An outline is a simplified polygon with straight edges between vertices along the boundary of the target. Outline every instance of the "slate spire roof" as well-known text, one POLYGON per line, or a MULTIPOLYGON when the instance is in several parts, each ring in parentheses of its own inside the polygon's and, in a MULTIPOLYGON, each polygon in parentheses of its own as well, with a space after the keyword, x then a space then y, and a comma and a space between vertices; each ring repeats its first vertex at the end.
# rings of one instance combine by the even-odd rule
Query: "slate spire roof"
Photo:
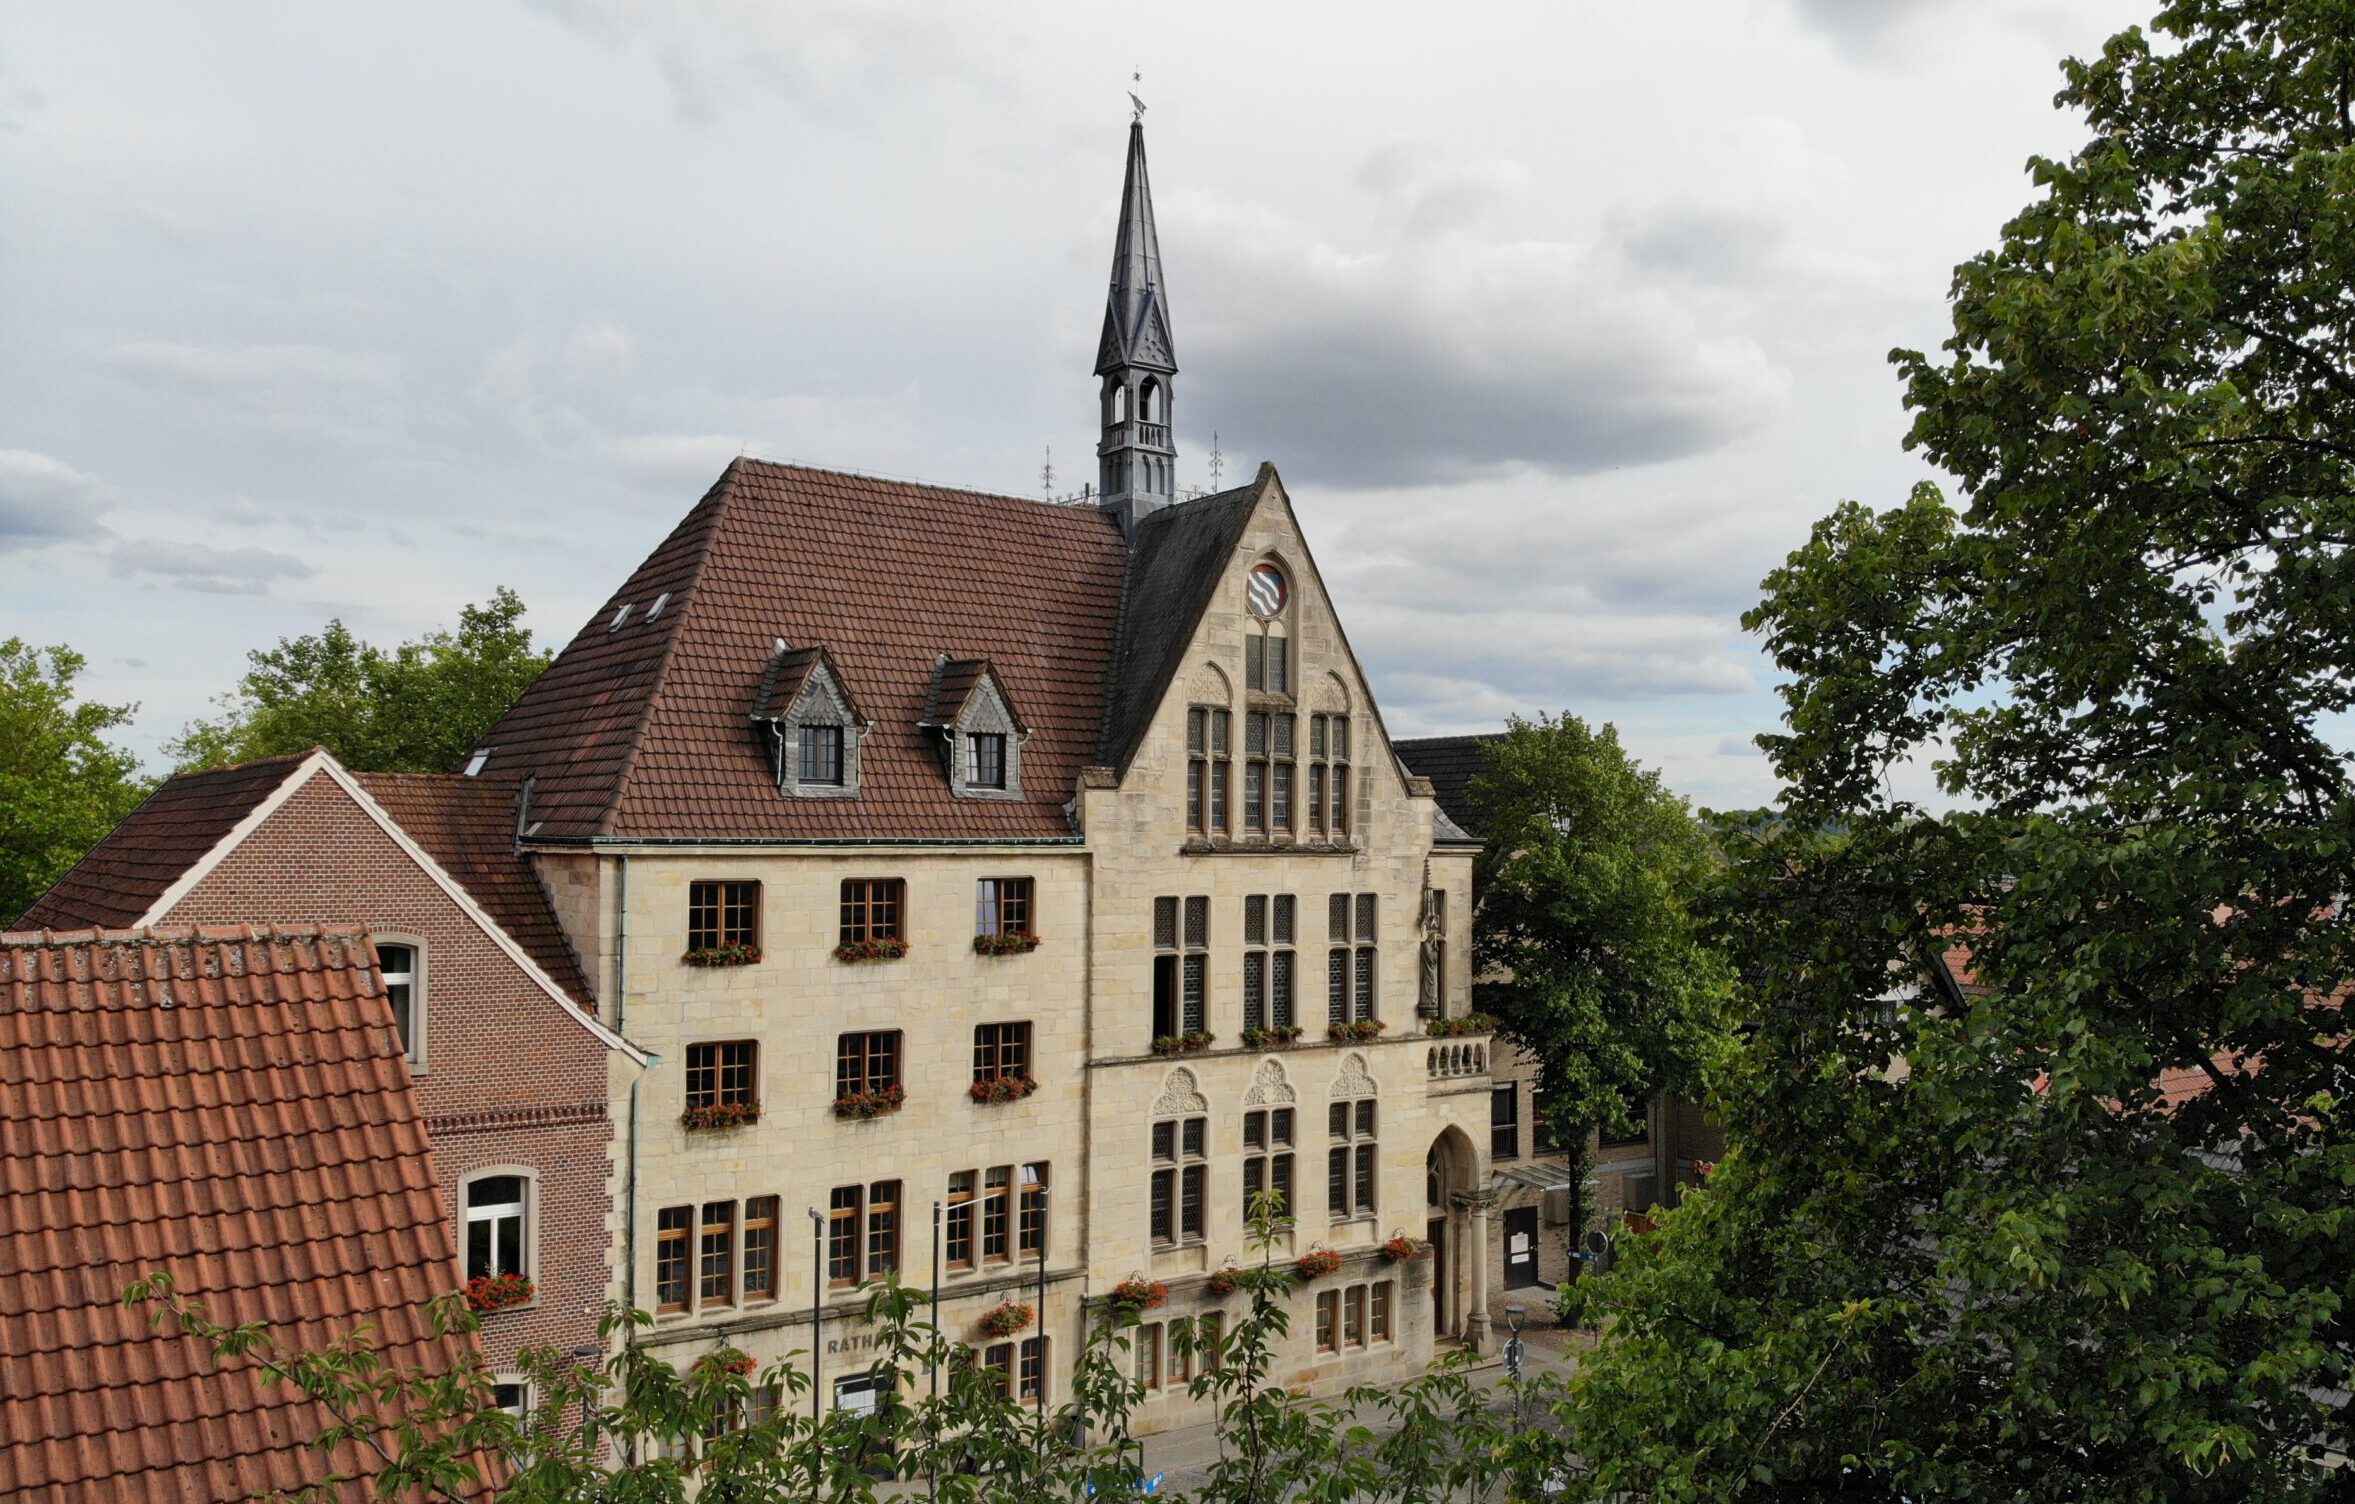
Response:
POLYGON ((1095 373, 1103 376, 1126 366, 1172 373, 1177 371, 1148 175, 1141 122, 1132 122, 1104 328, 1095 373))

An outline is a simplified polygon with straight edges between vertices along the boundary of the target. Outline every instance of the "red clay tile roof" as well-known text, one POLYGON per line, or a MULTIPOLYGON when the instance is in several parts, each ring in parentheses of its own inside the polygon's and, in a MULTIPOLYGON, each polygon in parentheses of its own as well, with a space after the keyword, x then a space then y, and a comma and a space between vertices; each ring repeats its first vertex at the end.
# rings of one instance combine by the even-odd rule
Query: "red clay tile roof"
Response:
POLYGON ((1039 839, 1072 834, 1064 807, 1098 748, 1129 554, 1115 521, 1099 511, 739 459, 487 736, 489 774, 536 777, 532 811, 541 837, 1039 839), (857 798, 803 799, 781 796, 750 717, 779 638, 793 649, 823 648, 872 731, 860 747, 857 798), (941 655, 989 661, 1027 725, 1021 799, 958 799, 951 794, 934 735, 920 726, 941 655), (667 591, 667 609, 649 621, 644 608, 667 591), (619 629, 609 629, 623 603, 633 608, 619 629))
POLYGON ((358 773, 351 775, 412 839, 459 882, 480 907, 576 1002, 593 1010, 594 1005, 579 963, 555 916, 547 894, 529 858, 518 853, 514 840, 518 784, 496 779, 470 779, 456 774, 358 773))
POLYGON ((305 753, 173 777, 160 787, 16 921, 19 929, 119 927, 137 923, 170 885, 281 784, 305 753))
POLYGON ((289 1343, 312 1346, 367 1322, 390 1360, 447 1372, 473 1340, 434 1337, 422 1307, 457 1284, 455 1253, 420 1118, 367 944, 357 935, 212 931, 0 936, 0 1497, 37 1504, 126 1499, 225 1500, 302 1485, 329 1464, 367 1475, 367 1460, 349 1449, 324 1460, 305 1445, 326 1424, 322 1412, 238 1362, 216 1371, 195 1343, 150 1328, 146 1312, 122 1307, 130 1281, 166 1269, 223 1324, 265 1320, 289 1343))

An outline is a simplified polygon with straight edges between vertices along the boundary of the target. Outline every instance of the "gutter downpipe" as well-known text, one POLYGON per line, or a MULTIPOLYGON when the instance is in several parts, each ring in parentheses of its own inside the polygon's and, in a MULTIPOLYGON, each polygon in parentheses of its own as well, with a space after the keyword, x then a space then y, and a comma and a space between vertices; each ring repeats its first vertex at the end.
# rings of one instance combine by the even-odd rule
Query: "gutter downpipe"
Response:
MULTIPOLYGON (((660 1061, 660 1056, 650 1056, 631 1083, 628 1110, 624 1205, 624 1310, 634 1313, 638 1309, 636 1276, 638 1161, 641 1087, 646 1076, 660 1061)), ((628 855, 617 856, 617 919, 616 926, 613 1025, 616 1034, 621 1034, 626 1020, 627 896, 628 855)), ((637 1339, 635 1321, 624 1321, 623 1350, 635 1348, 637 1339)), ((636 1462, 634 1437, 626 1447, 628 1462, 636 1462)))

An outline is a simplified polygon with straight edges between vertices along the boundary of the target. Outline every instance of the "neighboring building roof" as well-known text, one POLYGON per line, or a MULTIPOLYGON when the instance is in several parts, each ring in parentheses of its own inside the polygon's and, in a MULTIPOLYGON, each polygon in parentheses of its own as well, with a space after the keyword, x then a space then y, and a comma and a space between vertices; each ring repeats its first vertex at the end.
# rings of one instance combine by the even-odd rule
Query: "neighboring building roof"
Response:
POLYGON ((1262 494, 1275 472, 1266 464, 1248 485, 1151 511, 1137 522, 1135 546, 1127 568, 1101 746, 1095 761, 1124 775, 1167 690, 1262 494))
POLYGON ((1470 783, 1484 770, 1486 745, 1502 738, 1503 732, 1403 740, 1392 742, 1393 750, 1410 771, 1431 781, 1443 814, 1462 831, 1477 834, 1478 824, 1470 796, 1470 783))
POLYGON ((125 927, 137 923, 169 887, 283 783, 308 754, 294 754, 196 773, 176 775, 165 782, 15 922, 17 929, 125 927))
POLYGON ((474 900, 577 1004, 595 1012, 591 991, 533 864, 515 846, 519 785, 506 780, 465 778, 460 775, 356 772, 350 775, 418 845, 462 886, 474 900))
POLYGON ((323 1458, 307 1445, 329 1418, 286 1386, 262 1384, 245 1361, 215 1367, 195 1342, 149 1326, 148 1313, 121 1304, 131 1281, 165 1270, 220 1323, 267 1322, 283 1345, 313 1347, 366 1323, 389 1362, 447 1372, 474 1339, 434 1335, 423 1307, 456 1286, 456 1255, 409 1076, 365 936, 319 932, 196 931, 0 935, 0 1497, 30 1501, 229 1499, 298 1487, 330 1466, 368 1477, 373 1459, 350 1447, 323 1458))
POLYGON ((1133 751, 1270 470, 1249 488, 1172 505, 1146 518, 1132 552, 1111 515, 1097 510, 739 459, 486 737, 488 774, 535 778, 532 811, 538 840, 1033 840, 1071 837, 1070 802, 1082 769, 1133 751), (872 729, 860 744, 857 796, 807 800, 781 794, 750 719, 781 638, 794 650, 821 649, 872 729), (927 719, 940 659, 986 660, 1028 729, 1020 798, 966 799, 953 795, 927 719), (667 592, 667 609, 649 620, 642 605, 667 592))

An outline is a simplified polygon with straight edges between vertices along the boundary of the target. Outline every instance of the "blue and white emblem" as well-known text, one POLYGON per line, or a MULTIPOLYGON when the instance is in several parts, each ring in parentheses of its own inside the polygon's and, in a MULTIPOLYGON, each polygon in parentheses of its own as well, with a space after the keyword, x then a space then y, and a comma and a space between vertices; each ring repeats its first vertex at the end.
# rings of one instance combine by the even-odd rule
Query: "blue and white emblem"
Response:
POLYGON ((1247 606, 1254 616, 1263 619, 1273 618, 1283 610, 1288 596, 1288 585, 1282 572, 1276 565, 1263 563, 1255 566, 1250 572, 1247 591, 1247 606))

